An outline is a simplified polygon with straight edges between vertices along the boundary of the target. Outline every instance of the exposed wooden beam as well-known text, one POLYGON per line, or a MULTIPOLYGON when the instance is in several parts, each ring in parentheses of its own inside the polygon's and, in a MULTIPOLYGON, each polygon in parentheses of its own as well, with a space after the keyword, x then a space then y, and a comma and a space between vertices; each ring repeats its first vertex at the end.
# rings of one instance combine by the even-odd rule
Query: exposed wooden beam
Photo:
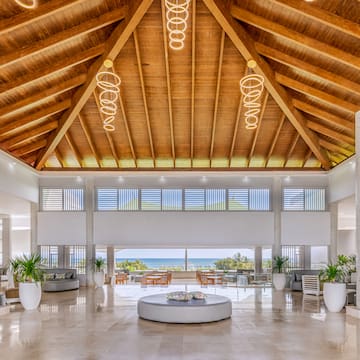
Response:
POLYGON ((190 151, 191 167, 193 166, 194 152, 194 135, 195 113, 195 93, 196 71, 196 0, 192 0, 192 24, 191 55, 191 108, 190 131, 190 151))
POLYGON ((310 158, 312 154, 312 152, 310 149, 305 156, 304 159, 302 167, 304 168, 306 164, 306 163, 310 158))
POLYGON ((294 108, 286 91, 278 84, 270 67, 257 53, 253 42, 245 30, 237 21, 233 19, 229 13, 229 9, 225 7, 224 1, 216 0, 203 0, 205 4, 227 34, 246 61, 252 59, 256 61, 257 65, 255 72, 263 76, 265 81, 265 86, 268 91, 292 124, 300 134, 306 143, 313 151, 316 157, 318 158, 324 169, 330 169, 330 162, 326 153, 319 146, 317 136, 307 128, 304 120, 301 114, 294 108))
POLYGON ((62 168, 65 166, 64 161, 63 155, 61 153, 59 149, 55 149, 54 152, 54 154, 57 160, 62 168))
POLYGON ((3 107, 0 110, 0 117, 6 114, 6 116, 13 112, 18 111, 22 108, 27 106, 31 104, 33 106, 38 102, 42 102, 47 100, 52 97, 54 97, 74 88, 80 85, 85 82, 86 78, 86 74, 81 74, 77 76, 54 86, 27 97, 25 97, 19 101, 16 102, 3 107))
POLYGON ((129 11, 124 21, 121 22, 116 28, 111 35, 105 46, 105 51, 101 57, 89 69, 87 82, 78 90, 74 96, 73 104, 70 110, 61 118, 59 127, 54 136, 50 139, 46 149, 41 154, 35 166, 38 170, 42 168, 47 159, 56 147, 80 111, 83 107, 96 86, 96 75, 103 67, 104 60, 108 59, 113 60, 115 59, 143 17, 153 0, 134 0, 129 5, 129 11))
POLYGON ((210 168, 213 155, 216 127, 219 101, 222 69, 223 58, 224 52, 225 32, 226 31, 222 30, 220 45, 219 54, 218 66, 217 79, 215 95, 214 100, 214 105, 213 118, 211 130, 211 135, 210 150, 209 154, 210 162, 210 168))
POLYGON ((360 70, 360 58, 357 56, 327 44, 327 43, 320 41, 288 28, 280 24, 252 13, 236 5, 232 5, 231 10, 231 15, 238 20, 242 21, 272 34, 293 42, 314 52, 330 58, 336 61, 356 69, 356 70, 360 70))
POLYGON ((78 25, 60 32, 52 35, 42 40, 32 43, 27 46, 7 54, 0 56, 0 69, 9 66, 18 61, 22 61, 28 57, 33 56, 44 51, 56 46, 60 46, 71 39, 71 42, 78 37, 83 36, 109 25, 124 18, 126 13, 125 7, 122 7, 101 15, 99 17, 91 19, 78 25))
POLYGON ((312 121, 308 121, 307 124, 309 128, 321 134, 332 138, 340 142, 342 142, 348 144, 353 145, 356 143, 355 142, 354 138, 340 133, 338 131, 332 130, 324 126, 312 121))
POLYGON ((354 123, 350 121, 344 119, 332 114, 327 111, 322 110, 318 107, 314 106, 302 101, 297 99, 293 99, 293 103, 296 108, 306 113, 314 116, 325 121, 330 125, 338 127, 350 133, 354 133, 354 123))
POLYGON ((88 143, 88 144, 95 159, 98 166, 99 167, 101 167, 101 160, 98 154, 98 152, 94 144, 94 142, 90 132, 87 125, 80 114, 78 116, 80 123, 81 126, 88 143))
POLYGON ((360 84, 344 77, 333 72, 328 71, 320 67, 313 64, 308 63, 282 51, 280 51, 274 48, 258 42, 255 45, 257 50, 260 54, 277 62, 297 70, 300 70, 305 73, 309 74, 314 77, 324 80, 348 92, 350 88, 352 92, 360 96, 360 84))
POLYGON ((265 167, 267 167, 269 160, 271 157, 273 153, 275 146, 277 142, 283 125, 286 118, 287 117, 283 114, 280 119, 278 127, 274 137, 271 145, 269 149, 268 154, 265 161, 265 167))
POLYGON ((87 2, 89 0, 74 0, 70 2, 67 0, 52 0, 44 3, 31 11, 31 17, 28 11, 23 11, 16 15, 6 19, 2 19, 0 26, 0 37, 19 28, 32 24, 41 20, 46 17, 54 16, 55 15, 77 5, 87 2))
POLYGON ((359 104, 354 104, 348 101, 339 98, 339 97, 331 95, 330 94, 317 89, 312 86, 296 80, 282 74, 276 72, 276 80, 281 84, 296 91, 308 96, 313 97, 320 100, 328 105, 333 106, 343 111, 346 111, 352 114, 359 110, 359 104))
POLYGON ((296 134, 291 145, 287 155, 286 158, 284 165, 285 168, 290 158, 291 157, 296 146, 300 137, 299 133, 296 133, 296 134))
POLYGON ((0 84, 0 91, 1 95, 17 89, 20 87, 30 84, 32 85, 36 83, 36 81, 41 80, 51 75, 54 75, 60 72, 67 70, 94 58, 100 55, 104 52, 104 44, 101 44, 94 47, 81 52, 75 54, 70 58, 61 58, 58 62, 54 63, 50 66, 42 67, 37 70, 15 78, 8 82, 0 84))
POLYGON ((329 150, 333 152, 342 154, 348 157, 352 156, 354 154, 355 150, 353 149, 352 151, 344 148, 344 147, 337 145, 325 140, 320 139, 319 144, 320 142, 320 145, 329 150))
POLYGON ((51 116, 62 111, 63 111, 71 106, 71 99, 67 99, 46 108, 40 110, 32 114, 22 117, 18 120, 14 119, 10 121, 5 125, 1 126, 0 131, 0 141, 1 141, 10 136, 14 133, 18 132, 23 131, 27 128, 36 126, 40 124, 46 120, 46 118, 51 116))
POLYGON ((150 119, 148 108, 146 92, 145 87, 144 77, 143 75, 141 58, 138 40, 137 33, 136 29, 135 29, 133 34, 134 38, 137 62, 141 87, 144 106, 145 117, 146 119, 147 129, 149 140, 151 154, 153 161, 153 165, 155 168, 155 154, 153 141, 152 134, 150 119))
POLYGON ((266 91, 264 96, 262 100, 262 105, 261 112, 259 116, 258 125, 255 131, 253 138, 252 144, 248 157, 248 167, 249 165, 252 157, 253 157, 255 149, 256 144, 261 126, 262 121, 267 103, 269 93, 266 91))
POLYGON ((12 155, 17 157, 21 157, 28 154, 32 153, 46 146, 47 141, 46 139, 42 139, 42 140, 32 143, 17 149, 12 152, 12 155))
POLYGON ((316 6, 313 6, 306 2, 295 0, 270 0, 273 2, 278 4, 287 9, 295 12, 300 15, 303 15, 317 22, 319 22, 331 28, 338 30, 342 32, 360 39, 360 25, 345 18, 329 12, 316 6))
POLYGON ((82 158, 74 142, 69 133, 66 133, 64 137, 69 146, 71 150, 74 154, 77 161, 80 167, 82 167, 82 158))
POLYGON ((171 151, 173 162, 173 166, 175 166, 175 161, 176 157, 175 150, 175 143, 174 130, 173 117, 172 96, 171 85, 170 74, 169 63, 168 40, 166 23, 165 2, 161 1, 162 24, 163 34, 163 40, 165 60, 165 66, 167 86, 168 107, 169 119, 170 134, 171 146, 171 151))
POLYGON ((41 126, 35 128, 29 131, 25 132, 22 133, 5 141, 2 141, 1 144, 2 147, 8 150, 11 150, 17 147, 22 144, 30 141, 35 138, 48 133, 56 129, 58 125, 58 121, 55 120, 47 123, 41 126))

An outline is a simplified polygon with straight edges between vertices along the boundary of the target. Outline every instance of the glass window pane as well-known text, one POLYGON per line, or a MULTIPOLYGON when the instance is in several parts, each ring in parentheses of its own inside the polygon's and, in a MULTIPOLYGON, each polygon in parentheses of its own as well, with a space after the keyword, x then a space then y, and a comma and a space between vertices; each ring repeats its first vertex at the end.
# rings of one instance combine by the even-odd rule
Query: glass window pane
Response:
POLYGON ((41 201, 42 201, 41 205, 43 205, 41 207, 43 211, 62 211, 63 209, 63 192, 61 188, 42 188, 42 196, 41 201))
POLYGON ((304 209, 304 189, 286 188, 284 189, 283 190, 283 210, 288 211, 303 211, 304 209))
POLYGON ((142 189, 141 192, 141 209, 144 210, 161 210, 161 189, 142 189))
POLYGON ((250 189, 249 192, 249 210, 264 211, 269 211, 270 209, 270 190, 268 189, 250 189))
POLYGON ((84 193, 83 189, 77 188, 79 189, 64 189, 64 203, 63 210, 66 211, 79 211, 84 210, 84 193))
POLYGON ((310 211, 323 211, 326 209, 325 200, 325 189, 305 189, 305 210, 310 211))
POLYGON ((138 189, 120 189, 118 190, 119 196, 119 204, 118 209, 121 210, 131 211, 132 210, 138 210, 139 208, 138 195, 138 189))
POLYGON ((163 189, 162 192, 162 210, 169 211, 181 211, 182 209, 182 190, 180 189, 163 189))
POLYGON ((205 190, 203 189, 185 189, 185 210, 192 211, 200 211, 205 209, 205 200, 204 196, 205 194, 205 190))
POLYGON ((245 211, 249 209, 249 190, 247 189, 243 189, 239 188, 241 189, 229 189, 228 192, 228 209, 231 210, 238 211, 242 210, 245 211))
POLYGON ((206 210, 216 211, 225 210, 226 210, 226 190, 224 189, 206 189, 206 210))
POLYGON ((117 189, 113 189, 109 188, 111 189, 97 189, 97 210, 102 211, 116 211, 118 208, 118 196, 117 189))

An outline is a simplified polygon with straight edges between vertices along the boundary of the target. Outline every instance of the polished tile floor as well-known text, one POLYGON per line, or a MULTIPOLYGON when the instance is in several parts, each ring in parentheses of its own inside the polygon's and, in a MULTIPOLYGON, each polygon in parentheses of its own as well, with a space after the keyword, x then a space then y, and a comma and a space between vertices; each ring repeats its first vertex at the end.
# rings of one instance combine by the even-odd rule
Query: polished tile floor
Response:
POLYGON ((235 359, 285 359, 289 360, 306 359, 360 359, 360 321, 348 316, 344 313, 330 314, 325 311, 322 300, 314 296, 303 297, 301 293, 277 292, 267 288, 251 288, 217 287, 201 288, 197 285, 172 285, 168 287, 152 287, 142 288, 138 285, 128 285, 106 286, 97 289, 83 288, 78 291, 44 294, 39 309, 34 311, 23 311, 21 305, 13 305, 9 314, 0 316, 0 359, 16 360, 31 359, 61 360, 84 359, 92 360, 103 359, 129 360, 146 359, 230 360, 235 359), (221 322, 197 325, 193 324, 186 325, 157 323, 139 319, 136 312, 137 299, 142 296, 177 290, 200 290, 204 292, 220 294, 230 297, 233 303, 233 318, 221 322))

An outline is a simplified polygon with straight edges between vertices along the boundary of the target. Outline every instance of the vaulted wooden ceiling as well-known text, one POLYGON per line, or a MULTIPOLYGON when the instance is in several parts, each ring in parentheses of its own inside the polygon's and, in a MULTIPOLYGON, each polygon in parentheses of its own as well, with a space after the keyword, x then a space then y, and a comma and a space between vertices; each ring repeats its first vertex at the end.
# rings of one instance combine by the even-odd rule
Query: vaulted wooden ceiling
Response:
POLYGON ((299 0, 191 0, 184 48, 176 52, 169 47, 164 0, 125 1, 121 0, 39 0, 36 9, 24 9, 13 0, 0 2, 0 149, 39 170, 127 170, 218 169, 223 170, 330 169, 354 154, 354 117, 360 106, 360 3, 356 0, 317 0, 310 2, 299 0), (95 74, 105 69, 103 63, 107 58, 113 61, 113 71, 121 77, 120 94, 114 132, 103 130, 95 74), (252 71, 265 77, 265 89, 261 97, 258 127, 252 131, 245 128, 243 99, 239 87, 239 80, 249 72, 247 61, 253 59, 258 64, 252 71))

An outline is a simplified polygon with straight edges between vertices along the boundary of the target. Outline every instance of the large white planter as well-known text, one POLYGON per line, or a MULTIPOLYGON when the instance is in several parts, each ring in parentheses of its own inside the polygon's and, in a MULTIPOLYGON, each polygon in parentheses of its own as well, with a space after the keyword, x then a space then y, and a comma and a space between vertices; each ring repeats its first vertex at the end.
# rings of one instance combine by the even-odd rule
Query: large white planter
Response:
POLYGON ((19 283, 19 295, 20 301, 25 310, 33 310, 37 308, 39 306, 41 298, 41 283, 39 282, 25 282, 23 283, 19 283))
POLYGON ((103 271, 99 271, 101 272, 94 272, 94 277, 95 287, 102 287, 104 285, 105 281, 105 275, 103 271))
POLYGON ((286 277, 285 273, 273 273, 272 277, 272 281, 275 289, 278 290, 282 290, 285 288, 286 282, 286 277))
POLYGON ((345 305, 346 299, 346 284, 344 283, 333 283, 327 282, 325 283, 324 284, 323 293, 325 305, 329 312, 340 312, 345 305))

